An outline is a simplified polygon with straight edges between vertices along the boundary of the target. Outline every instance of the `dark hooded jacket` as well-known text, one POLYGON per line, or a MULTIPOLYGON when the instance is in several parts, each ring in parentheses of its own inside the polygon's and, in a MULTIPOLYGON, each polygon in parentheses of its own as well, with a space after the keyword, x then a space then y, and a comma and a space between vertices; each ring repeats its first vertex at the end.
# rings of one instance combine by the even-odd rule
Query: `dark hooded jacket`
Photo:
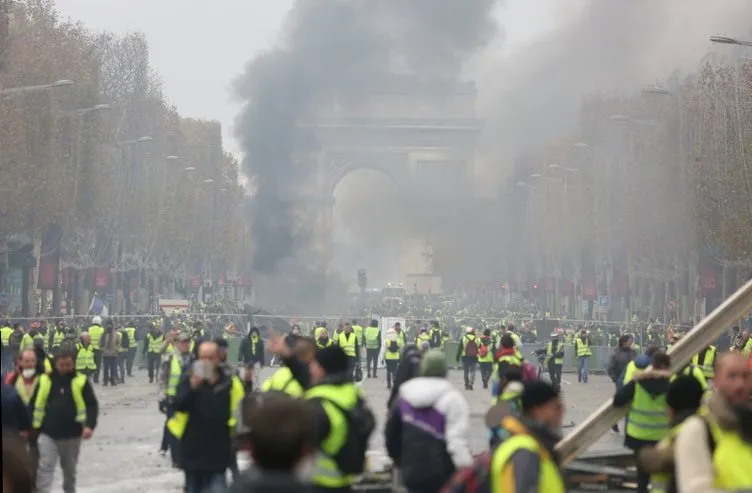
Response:
POLYGON ((400 386, 409 380, 418 376, 421 358, 422 358, 420 350, 413 344, 406 345, 395 375, 391 393, 387 403, 387 408, 391 409, 394 402, 398 394, 400 386))
MULTIPOLYGON (((668 370, 651 370, 635 374, 632 380, 621 388, 614 396, 613 403, 614 407, 625 407, 631 405, 634 398, 636 385, 641 385, 645 391, 654 397, 667 392, 670 384, 671 374, 668 370)), ((656 441, 640 440, 625 434, 625 446, 636 451, 647 445, 654 445, 656 441)))
POLYGON ((259 329, 255 327, 252 327, 248 335, 241 340, 239 351, 239 360, 246 365, 252 365, 257 363, 263 366, 265 363, 265 351, 264 342, 260 335, 259 329), (252 335, 260 336, 255 345, 252 343, 251 338, 252 335))
POLYGON ((607 374, 612 381, 616 383, 621 375, 622 375, 627 365, 636 358, 637 354, 632 348, 623 348, 619 347, 612 356, 609 364, 607 368, 607 374))

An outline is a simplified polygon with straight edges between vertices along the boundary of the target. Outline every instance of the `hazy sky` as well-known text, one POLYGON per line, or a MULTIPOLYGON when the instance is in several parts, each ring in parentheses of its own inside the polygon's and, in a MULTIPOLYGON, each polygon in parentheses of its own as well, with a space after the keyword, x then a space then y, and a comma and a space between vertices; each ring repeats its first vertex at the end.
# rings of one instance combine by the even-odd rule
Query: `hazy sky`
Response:
MULTIPOLYGON (((281 28, 283 19, 294 0, 127 0, 56 0, 63 17, 81 21, 92 30, 108 30, 116 32, 139 31, 144 32, 150 42, 152 63, 162 78, 166 95, 184 116, 219 120, 223 124, 226 147, 233 152, 239 152, 239 145, 233 139, 232 126, 239 111, 238 104, 232 100, 230 89, 232 83, 255 53, 273 45, 281 28)), ((503 49, 497 45, 493 47, 500 54, 507 54, 553 25, 555 12, 562 1, 531 2, 526 0, 508 0, 498 17, 503 20, 505 35, 503 49)))

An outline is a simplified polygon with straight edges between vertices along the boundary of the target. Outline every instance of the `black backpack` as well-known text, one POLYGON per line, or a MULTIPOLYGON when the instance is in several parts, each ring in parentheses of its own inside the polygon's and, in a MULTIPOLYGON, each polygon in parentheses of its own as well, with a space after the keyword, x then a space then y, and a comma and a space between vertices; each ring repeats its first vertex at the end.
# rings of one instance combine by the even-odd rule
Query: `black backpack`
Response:
POLYGON ((340 471, 347 475, 353 475, 362 474, 365 470, 366 454, 369 439, 375 427, 375 418, 372 412, 363 399, 359 399, 355 407, 349 411, 344 409, 334 402, 330 400, 322 398, 336 407, 345 417, 348 427, 348 436, 347 441, 334 458, 340 471))

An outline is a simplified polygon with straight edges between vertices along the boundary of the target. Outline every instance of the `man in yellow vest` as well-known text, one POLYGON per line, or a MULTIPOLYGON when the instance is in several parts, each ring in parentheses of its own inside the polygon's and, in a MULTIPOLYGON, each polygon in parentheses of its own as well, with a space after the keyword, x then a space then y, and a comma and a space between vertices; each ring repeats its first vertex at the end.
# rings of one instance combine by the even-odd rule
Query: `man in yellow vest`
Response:
POLYGON ((577 359, 578 359, 578 382, 588 384, 589 364, 589 360, 592 354, 590 347, 591 346, 591 342, 586 330, 582 329, 579 336, 574 341, 574 347, 577 359))
POLYGON ((137 336, 136 324, 135 320, 131 320, 125 328, 124 331, 127 336, 128 346, 126 353, 126 371, 128 377, 132 377, 133 366, 139 343, 137 336))
MULTIPOLYGON (((160 385, 164 392, 164 397, 160 403, 160 408, 164 410, 166 417, 160 452, 163 456, 169 449, 173 465, 177 465, 179 460, 179 443, 169 435, 167 425, 169 420, 175 412, 174 401, 181 378, 189 369, 192 359, 191 347, 192 343, 192 335, 189 331, 185 330, 172 335, 174 343, 165 356, 162 373, 156 377, 160 380, 160 385)), ((163 355, 158 355, 161 361, 163 355)))
POLYGON ((100 346, 100 342, 105 329, 102 326, 102 320, 100 316, 95 316, 92 320, 92 325, 87 329, 91 337, 91 343, 94 349, 94 352, 96 368, 93 377, 93 381, 95 384, 99 382, 99 376, 102 365, 102 352, 100 346))
POLYGON ((738 353, 731 353, 719 358, 714 381, 714 392, 699 415, 688 418, 677 435, 675 445, 676 476, 677 490, 683 493, 731 491, 752 491, 752 434, 749 427, 752 422, 752 409, 749 405, 752 371, 746 358, 738 353))
POLYGON ((404 348, 407 343, 407 336, 405 332, 402 328, 400 322, 396 322, 393 327, 396 335, 396 342, 400 347, 402 351, 404 348))
POLYGON ((11 371, 14 363, 10 345, 10 337, 13 333, 13 329, 7 321, 3 320, 0 324, 0 338, 2 345, 2 350, 0 357, 2 364, 0 371, 4 373, 11 371))
POLYGON ((28 331, 24 335, 21 342, 20 350, 30 349, 34 347, 34 341, 39 340, 43 342, 43 348, 45 347, 44 342, 44 338, 39 332, 40 325, 39 322, 32 322, 29 327, 28 331))
POLYGON ((360 353, 360 347, 356 335, 354 334, 352 326, 348 323, 345 323, 343 332, 335 339, 335 344, 341 348, 347 357, 349 368, 349 373, 353 379, 355 369, 360 363, 359 355, 360 353))
POLYGON ((702 403, 704 391, 696 379, 682 374, 670 384, 666 397, 671 427, 667 435, 653 447, 646 447, 641 450, 638 459, 643 470, 651 475, 650 480, 650 493, 668 493, 677 491, 675 472, 675 444, 676 438, 685 420, 698 412, 702 403))
POLYGON ((553 448, 559 438, 557 431, 561 426, 564 411, 564 407, 558 391, 549 384, 542 381, 532 381, 524 384, 521 400, 523 412, 521 417, 507 416, 502 421, 502 433, 506 438, 492 453, 489 470, 491 493, 528 492, 565 493, 565 485, 562 475, 557 465, 556 454, 553 448))
MULTIPOLYGON (((356 319, 353 319, 351 323, 352 328, 358 340, 359 347, 362 348, 364 347, 364 328, 360 325, 356 319)), ((362 357, 364 355, 358 355, 362 357)))
MULTIPOLYGON (((295 398, 299 398, 303 396, 304 388, 302 384, 295 379, 291 369, 284 363, 276 370, 274 374, 265 380, 261 387, 262 392, 280 392, 295 398)), ((313 359, 317 350, 315 345, 311 339, 307 338, 299 338, 294 340, 289 338, 284 338, 284 345, 294 354, 297 361, 306 365, 313 359)))
POLYGON ((329 337, 329 333, 325 328, 319 327, 319 329, 316 338, 316 344, 317 348, 321 349, 322 348, 327 347, 333 344, 333 341, 329 337))
POLYGON ((692 357, 691 363, 701 369, 706 380, 710 383, 715 375, 716 349, 715 345, 710 345, 692 357))
POLYGON ((369 438, 375 426, 374 416, 367 407, 360 391, 351 381, 351 358, 341 346, 331 346, 318 351, 308 367, 310 385, 305 392, 304 398, 310 402, 318 424, 317 429, 317 447, 316 462, 312 480, 315 492, 349 492, 356 477, 363 472, 366 459, 365 454, 369 438))
MULTIPOLYGON (((377 378, 377 371, 381 349, 381 332, 378 326, 378 320, 371 320, 370 325, 365 330, 364 335, 366 351, 367 377, 370 378, 377 378)), ((355 331, 355 327, 353 327, 353 331, 355 331)))
POLYGON ((66 334, 65 322, 61 320, 58 324, 51 329, 48 337, 49 339, 49 351, 52 356, 55 356, 58 352, 62 343, 65 338, 66 334))
POLYGON ((162 333, 159 328, 150 323, 147 324, 148 331, 145 338, 145 343, 143 347, 143 353, 147 362, 147 369, 150 384, 154 382, 154 378, 158 376, 159 368, 161 360, 162 345, 163 345, 165 337, 162 333))
POLYGON ((392 389, 392 382, 395 378, 401 355, 401 348, 397 341, 397 335, 393 328, 387 332, 386 339, 386 344, 384 352, 384 357, 386 366, 387 380, 387 389, 392 389))
MULTIPOLYGON (((614 407, 629 407, 625 437, 625 446, 634 451, 636 455, 644 448, 648 446, 655 446, 669 431, 669 418, 667 412, 666 394, 668 390, 672 376, 670 370, 670 357, 662 352, 657 352, 652 359, 652 369, 635 375, 631 381, 615 394, 613 402, 614 407)), ((642 493, 647 493, 650 480, 650 474, 638 465, 637 472, 637 492, 642 493)))
POLYGON ((76 470, 82 440, 90 439, 97 424, 99 408, 93 389, 85 375, 77 373, 75 369, 75 353, 67 347, 61 349, 55 360, 55 367, 51 375, 41 375, 31 406, 33 434, 36 438, 39 454, 36 483, 36 493, 50 493, 56 468, 59 462, 63 475, 63 491, 76 492, 76 470))
POLYGON ((96 369, 96 364, 93 347, 91 343, 91 336, 85 332, 80 337, 80 342, 76 347, 77 352, 76 359, 76 371, 79 373, 88 377, 92 375, 96 369))
POLYGON ((232 439, 235 433, 239 408, 244 396, 243 384, 239 379, 222 370, 218 345, 212 341, 204 341, 197 348, 198 360, 193 363, 188 377, 180 381, 172 405, 174 413, 169 419, 167 425, 169 431, 179 443, 178 465, 185 473, 185 487, 188 492, 198 492, 213 491, 226 486, 226 472, 232 461, 233 450, 232 439))
POLYGON ((494 345, 490 330, 489 329, 485 329, 480 339, 478 359, 478 363, 480 367, 481 378, 484 389, 487 389, 493 373, 494 364, 494 345))

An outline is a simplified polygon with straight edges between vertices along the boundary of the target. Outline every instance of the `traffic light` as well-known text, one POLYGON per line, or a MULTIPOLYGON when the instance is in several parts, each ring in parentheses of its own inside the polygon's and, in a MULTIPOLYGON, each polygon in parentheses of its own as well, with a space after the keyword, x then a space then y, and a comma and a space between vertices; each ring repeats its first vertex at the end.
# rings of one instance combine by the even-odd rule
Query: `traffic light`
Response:
POLYGON ((365 290, 367 286, 367 274, 365 269, 359 269, 357 272, 357 283, 358 287, 362 290, 365 290))

